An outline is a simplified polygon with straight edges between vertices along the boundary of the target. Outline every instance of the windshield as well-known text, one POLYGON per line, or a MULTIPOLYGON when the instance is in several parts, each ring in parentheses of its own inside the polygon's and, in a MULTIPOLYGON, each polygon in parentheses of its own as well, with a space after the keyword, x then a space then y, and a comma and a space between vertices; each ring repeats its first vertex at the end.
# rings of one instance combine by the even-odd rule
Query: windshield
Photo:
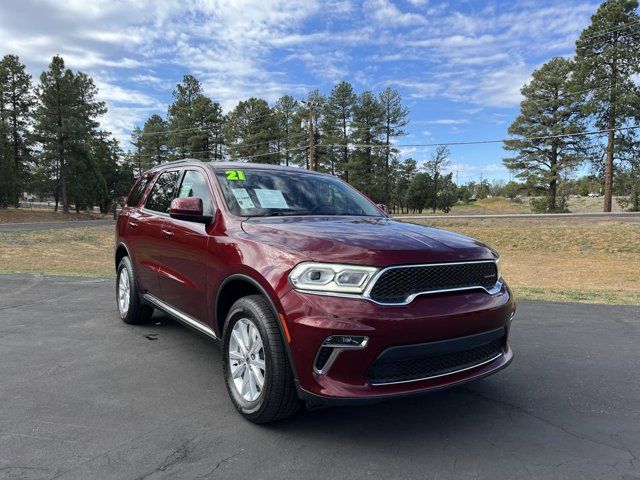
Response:
POLYGON ((237 169, 217 172, 216 177, 222 189, 228 208, 236 215, 249 217, 287 215, 322 215, 383 216, 375 206, 359 193, 342 182, 332 177, 310 174, 302 172, 272 171, 252 169, 237 169))

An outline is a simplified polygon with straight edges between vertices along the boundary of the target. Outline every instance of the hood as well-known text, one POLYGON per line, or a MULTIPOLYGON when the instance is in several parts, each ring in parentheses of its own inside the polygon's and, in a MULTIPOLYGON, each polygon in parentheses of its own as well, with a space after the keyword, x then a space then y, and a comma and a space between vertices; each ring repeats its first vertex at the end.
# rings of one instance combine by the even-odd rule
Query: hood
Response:
POLYGON ((297 251, 309 261, 385 266, 403 264, 430 263, 490 259, 494 258, 493 251, 482 243, 468 237, 446 231, 385 218, 359 217, 281 217, 251 218, 242 222, 242 228, 249 237, 257 242, 280 246, 297 251))

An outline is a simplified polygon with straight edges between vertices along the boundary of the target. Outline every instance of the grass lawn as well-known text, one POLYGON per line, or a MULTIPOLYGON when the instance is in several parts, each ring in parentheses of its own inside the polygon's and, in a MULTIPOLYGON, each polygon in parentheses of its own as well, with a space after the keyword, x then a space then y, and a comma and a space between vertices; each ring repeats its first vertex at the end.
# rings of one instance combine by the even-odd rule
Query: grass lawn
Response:
MULTIPOLYGON (((503 214, 534 213, 529 204, 532 198, 523 198, 520 203, 501 197, 495 197, 493 198, 482 199, 466 204, 459 203, 453 206, 449 214, 452 215, 478 215, 503 214)), ((567 205, 570 212, 577 213, 585 213, 602 212, 603 206, 603 198, 596 198, 581 197, 577 198, 569 198, 567 205)), ((612 211, 617 212, 622 211, 614 196, 612 211)), ((421 212, 426 215, 446 215, 441 211, 432 212, 430 210, 421 212)))
POLYGON ((11 207, 0 209, 0 224, 9 223, 26 223, 63 221, 90 220, 106 218, 112 218, 112 215, 104 215, 97 212, 83 212, 77 213, 73 212, 66 215, 60 211, 54 212, 53 208, 39 207, 30 208, 26 207, 15 208, 11 207))
POLYGON ((640 304, 640 223, 635 219, 626 220, 560 219, 429 219, 411 220, 411 222, 450 230, 477 238, 501 252, 501 267, 505 278, 520 299, 529 299, 594 303, 623 304, 640 304))
MULTIPOLYGON (((425 219, 412 222, 451 230, 478 238, 501 252, 503 273, 518 298, 558 301, 616 304, 640 304, 640 222, 635 219, 623 220, 561 219, 425 219)), ((95 227, 88 226, 83 228, 24 232, 0 233, 0 273, 25 273, 100 276, 109 277, 114 275, 113 260, 113 242, 114 230, 113 226, 95 227)))

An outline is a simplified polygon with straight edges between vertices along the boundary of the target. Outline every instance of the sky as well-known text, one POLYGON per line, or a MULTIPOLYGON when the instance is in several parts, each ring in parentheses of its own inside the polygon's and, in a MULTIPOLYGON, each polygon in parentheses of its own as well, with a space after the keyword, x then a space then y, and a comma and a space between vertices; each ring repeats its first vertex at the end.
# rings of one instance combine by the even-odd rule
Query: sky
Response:
MULTIPOLYGON (((286 93, 302 99, 313 88, 328 93, 339 80, 350 81, 357 92, 368 90, 379 92, 389 85, 399 91, 411 114, 406 136, 396 140, 399 145, 503 139, 518 110, 521 89, 533 71, 554 56, 572 56, 576 39, 600 3, 574 0, 329 0, 325 1, 303 0, 1 0, 0 5, 0 55, 16 53, 36 80, 55 54, 62 55, 68 67, 92 75, 109 110, 100 125, 115 135, 127 150, 130 130, 154 113, 165 115, 173 89, 186 73, 195 75, 203 84, 205 93, 229 111, 238 101, 255 95, 272 103, 286 93)), ((461 181, 510 178, 501 161, 507 155, 499 144, 451 147, 452 169, 461 181)), ((432 156, 433 147, 400 147, 401 155, 422 161, 432 156)))

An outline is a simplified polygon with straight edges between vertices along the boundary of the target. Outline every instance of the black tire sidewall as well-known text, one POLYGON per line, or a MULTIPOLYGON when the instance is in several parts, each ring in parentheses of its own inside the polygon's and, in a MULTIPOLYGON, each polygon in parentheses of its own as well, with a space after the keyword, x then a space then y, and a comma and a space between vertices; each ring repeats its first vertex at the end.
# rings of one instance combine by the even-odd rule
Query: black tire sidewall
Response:
POLYGON ((223 349, 222 356, 225 382, 232 401, 237 409, 245 416, 250 419, 259 417, 266 404, 271 391, 273 375, 273 363, 271 360, 272 344, 264 325, 265 319, 263 319, 261 314, 254 306, 252 302, 243 298, 237 301, 228 314, 223 335, 223 349), (230 369, 230 363, 228 353, 229 344, 234 325, 242 318, 247 318, 255 325, 261 335, 265 356, 265 380, 262 392, 257 400, 251 402, 244 399, 237 390, 233 381, 230 369))

